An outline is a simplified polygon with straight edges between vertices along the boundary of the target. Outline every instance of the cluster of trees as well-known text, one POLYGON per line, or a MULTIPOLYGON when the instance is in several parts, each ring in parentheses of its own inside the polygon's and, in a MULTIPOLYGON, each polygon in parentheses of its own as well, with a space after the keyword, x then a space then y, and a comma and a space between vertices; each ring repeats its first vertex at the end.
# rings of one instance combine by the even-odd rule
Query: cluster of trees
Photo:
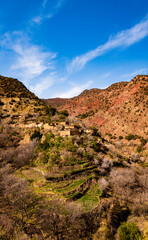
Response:
POLYGON ((6 148, 14 146, 17 146, 20 140, 21 140, 21 136, 19 132, 19 131, 16 130, 11 127, 7 124, 3 125, 1 123, 0 130, 0 148, 6 148))
POLYGON ((104 207, 103 202, 94 212, 90 213, 83 213, 82 209, 80 205, 75 206, 71 203, 64 203, 57 199, 46 200, 34 194, 29 186, 28 182, 19 178, 13 174, 13 168, 9 165, 5 165, 0 171, 0 189, 1 193, 0 202, 0 239, 15 239, 28 240, 33 238, 38 239, 53 239, 57 240, 64 239, 91 239, 91 236, 96 230, 99 226, 100 222, 100 218, 104 207))
MULTIPOLYGON (((33 193, 28 181, 19 178, 15 173, 16 170, 26 165, 30 164, 34 156, 34 151, 37 145, 36 140, 31 143, 22 145, 17 147, 8 147, 4 146, 0 153, 0 190, 1 194, 0 199, 0 239, 15 239, 28 240, 33 238, 38 239, 83 239, 89 238, 95 232, 99 225, 103 207, 103 203, 95 213, 84 213, 80 205, 75 206, 71 203, 64 203, 58 199, 46 200, 33 193)), ((73 144, 68 147, 73 147, 73 144)), ((58 147, 58 142, 56 143, 58 147)))
MULTIPOLYGON (((118 236, 120 240, 126 240, 127 235, 129 240, 139 239, 141 234, 137 226, 133 223, 126 222, 129 215, 146 217, 148 213, 148 169, 137 168, 132 165, 117 167, 110 158, 104 157, 108 150, 101 144, 97 142, 96 136, 84 135, 80 137, 62 138, 64 137, 55 137, 52 133, 48 134, 43 142, 32 141, 32 143, 19 146, 12 145, 8 145, 8 141, 10 134, 14 135, 9 127, 5 126, 1 131, 0 145, 1 149, 0 154, 0 190, 1 194, 0 199, 0 239, 16 239, 29 240, 33 238, 38 239, 47 239, 56 240, 69 239, 73 240, 78 239, 92 239, 92 236, 100 226, 103 218, 107 220, 107 226, 106 239, 114 239, 116 233, 118 230, 118 236), (15 173, 16 170, 26 165, 29 165, 34 157, 47 164, 56 165, 60 168, 69 165, 81 163, 83 161, 96 165, 95 175, 95 179, 99 184, 102 193, 99 204, 95 209, 84 213, 81 205, 67 202, 66 203, 59 199, 54 199, 48 200, 33 193, 28 181, 20 179, 15 173)), ((40 133, 36 131, 32 137, 33 140, 36 136, 40 138, 40 133)), ((141 143, 143 144, 146 142, 142 140, 141 143)))
POLYGON ((122 168, 112 169, 112 170, 110 174, 109 180, 112 186, 115 196, 119 196, 118 197, 120 201, 124 201, 130 208, 133 213, 138 216, 142 215, 147 216, 148 212, 148 201, 147 203, 148 195, 148 170, 147 168, 139 170, 139 172, 137 169, 133 167, 134 168, 122 168))
MULTIPOLYGON (((38 159, 38 161, 49 165, 49 166, 53 166, 55 165, 59 167, 61 170, 61 167, 67 166, 71 166, 75 164, 80 164, 83 162, 94 163, 94 161, 100 163, 100 159, 98 155, 99 152, 104 152, 104 153, 108 150, 103 145, 97 142, 97 137, 95 136, 90 136, 85 134, 81 136, 75 136, 67 137, 55 136, 51 133, 50 133, 46 135, 45 139, 41 144, 40 142, 36 150, 36 155, 38 159)), ((104 165, 105 167, 105 162, 104 165)))

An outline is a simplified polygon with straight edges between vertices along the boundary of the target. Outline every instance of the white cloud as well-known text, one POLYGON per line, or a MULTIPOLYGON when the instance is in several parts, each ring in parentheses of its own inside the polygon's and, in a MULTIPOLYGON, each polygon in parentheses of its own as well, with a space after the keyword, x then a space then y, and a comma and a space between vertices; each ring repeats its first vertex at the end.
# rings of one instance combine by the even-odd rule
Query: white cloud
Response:
POLYGON ((56 77, 55 79, 54 74, 51 73, 50 75, 45 77, 39 80, 41 81, 34 86, 31 86, 29 87, 31 91, 33 91, 37 96, 42 97, 42 93, 46 90, 50 88, 56 81, 56 77))
POLYGON ((41 15, 39 15, 37 16, 32 19, 32 22, 36 24, 40 24, 42 22, 43 18, 41 15))
POLYGON ((147 74, 148 68, 142 68, 144 69, 140 69, 130 73, 123 75, 123 78, 127 78, 127 79, 137 76, 135 75, 143 74, 145 74, 143 75, 147 74))
POLYGON ((45 51, 38 46, 30 43, 27 37, 22 34, 24 33, 18 32, 15 32, 11 33, 6 33, 2 38, 0 41, 0 45, 1 45, 5 48, 11 50, 14 54, 13 59, 14 57, 14 62, 10 67, 11 70, 18 76, 27 83, 30 80, 36 77, 37 77, 43 73, 47 70, 52 70, 53 72, 54 66, 54 59, 56 58, 56 54, 54 53, 49 52, 45 51))
POLYGON ((56 3, 52 9, 50 10, 47 9, 47 4, 48 0, 43 0, 41 9, 41 13, 40 14, 36 16, 31 19, 31 23, 40 25, 40 23, 41 25, 43 21, 51 18, 55 16, 59 10, 64 4, 66 0, 60 0, 56 1, 56 3))
MULTIPOLYGON (((63 98, 70 98, 76 96, 81 93, 81 92, 89 87, 90 87, 93 82, 92 81, 88 81, 88 82, 82 85, 76 85, 71 83, 71 85, 73 85, 71 89, 68 91, 64 93, 59 94, 58 93, 58 97, 63 98)), ((57 96, 53 96, 56 97, 57 97, 57 96)))
POLYGON ((133 27, 127 30, 122 31, 118 33, 117 34, 117 35, 110 37, 110 39, 104 44, 99 46, 95 49, 88 52, 86 54, 75 57, 72 61, 67 67, 68 72, 70 73, 81 70, 88 62, 95 58, 105 54, 107 52, 113 49, 120 47, 128 47, 137 42, 148 36, 148 16, 146 16, 142 21, 133 27))
POLYGON ((62 5, 63 7, 63 5, 65 2, 65 0, 59 0, 56 5, 55 8, 57 11, 62 5))
POLYGON ((43 0, 42 5, 44 8, 46 5, 48 0, 43 0))
POLYGON ((102 79, 108 78, 111 74, 111 72, 106 72, 108 73, 104 73, 102 76, 101 75, 102 79))

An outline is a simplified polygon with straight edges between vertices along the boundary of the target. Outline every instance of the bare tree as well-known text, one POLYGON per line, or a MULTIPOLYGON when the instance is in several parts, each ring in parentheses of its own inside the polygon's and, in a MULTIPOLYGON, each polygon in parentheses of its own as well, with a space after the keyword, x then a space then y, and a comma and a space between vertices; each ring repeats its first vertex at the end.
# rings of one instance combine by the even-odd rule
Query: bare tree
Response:
POLYGON ((113 165, 113 163, 110 159, 106 158, 104 158, 102 162, 102 163, 101 167, 107 171, 110 171, 113 165))
POLYGON ((14 229, 14 223, 7 215, 2 213, 1 215, 0 213, 0 239, 8 239, 13 235, 14 229))
POLYGON ((110 174, 110 181, 112 185, 114 192, 122 202, 123 199, 124 201, 129 203, 131 209, 136 215, 140 215, 141 214, 146 215, 148 212, 148 201, 147 203, 148 195, 148 170, 146 169, 142 169, 137 172, 135 168, 120 168, 116 169, 112 169, 111 173, 110 174))
POLYGON ((0 160, 3 165, 10 163, 17 169, 25 165, 29 164, 32 159, 34 155, 34 151, 36 146, 37 146, 37 142, 33 141, 35 142, 33 142, 29 144, 24 144, 16 148, 10 148, 6 150, 2 150, 0 153, 0 160))
POLYGON ((12 174, 10 174, 6 176, 7 177, 3 176, 2 184, 3 186, 3 191, 2 191, 5 201, 9 207, 10 211, 13 209, 13 214, 15 214, 15 221, 24 229, 25 226, 27 221, 32 219, 32 218, 34 214, 34 206, 35 206, 37 202, 37 198, 33 195, 31 189, 30 190, 27 182, 23 180, 18 178, 12 174))

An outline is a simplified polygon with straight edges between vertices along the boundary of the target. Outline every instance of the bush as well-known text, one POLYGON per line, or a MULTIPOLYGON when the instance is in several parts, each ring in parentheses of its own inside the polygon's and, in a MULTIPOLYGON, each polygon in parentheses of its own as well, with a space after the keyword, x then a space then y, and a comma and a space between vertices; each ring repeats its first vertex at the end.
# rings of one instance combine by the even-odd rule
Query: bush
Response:
POLYGON ((35 142, 33 142, 28 144, 23 144, 16 148, 9 148, 6 150, 1 150, 0 153, 0 157, 2 165, 10 164, 11 163, 14 168, 18 169, 30 163, 32 159, 34 156, 34 151, 36 147, 37 143, 35 142))
POLYGON ((132 223, 124 223, 126 222, 122 223, 120 227, 119 228, 119 240, 139 240, 141 235, 140 231, 138 227, 135 223, 131 222, 132 223))
POLYGON ((40 131, 35 130, 33 134, 32 134, 30 138, 31 140, 35 139, 40 140, 42 137, 42 133, 41 135, 40 131))
POLYGON ((56 113, 56 109, 52 107, 48 106, 46 106, 45 109, 46 114, 50 117, 54 116, 56 113))
POLYGON ((141 142, 142 147, 143 146, 147 143, 147 139, 141 138, 140 140, 141 142))
POLYGON ((137 135, 130 134, 126 136, 125 135, 125 139, 129 140, 127 141, 131 140, 135 140, 139 138, 139 136, 137 135))
POLYGON ((119 136, 120 141, 122 138, 123 140, 123 136, 119 136))
POLYGON ((0 99, 0 106, 3 106, 4 104, 0 99))
POLYGON ((70 116, 69 115, 69 114, 67 110, 63 110, 59 112, 60 115, 64 115, 66 117, 70 116))
POLYGON ((137 150, 138 153, 140 153, 143 149, 142 145, 138 145, 136 150, 137 150))

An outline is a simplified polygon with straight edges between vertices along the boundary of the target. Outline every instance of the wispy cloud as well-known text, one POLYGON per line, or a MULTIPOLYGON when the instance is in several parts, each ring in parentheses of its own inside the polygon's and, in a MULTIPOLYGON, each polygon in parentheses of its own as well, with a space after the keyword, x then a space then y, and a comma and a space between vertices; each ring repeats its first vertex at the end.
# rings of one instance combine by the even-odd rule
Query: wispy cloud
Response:
POLYGON ((81 70, 87 63, 95 58, 105 54, 106 53, 113 49, 120 47, 128 47, 138 42, 147 36, 148 36, 148 16, 146 16, 141 22, 131 28, 127 30, 122 31, 118 33, 114 36, 111 36, 108 41, 104 44, 99 46, 95 49, 90 51, 85 54, 75 57, 72 61, 67 67, 68 72, 70 73, 81 70))
POLYGON ((127 74, 126 74, 121 77, 125 78, 129 80, 129 78, 135 77, 136 75, 143 74, 147 74, 148 68, 143 68, 138 70, 137 70, 127 74))
POLYGON ((33 17, 31 21, 32 23, 37 24, 41 24, 42 20, 43 20, 43 16, 42 15, 38 15, 38 16, 33 17))
POLYGON ((42 5, 44 8, 46 5, 48 0, 43 0, 42 5))
POLYGON ((53 74, 49 74, 49 76, 44 77, 40 79, 39 83, 35 84, 36 85, 29 86, 30 90, 34 92, 37 96, 41 97, 44 95, 42 95, 44 91, 48 89, 54 84, 55 84, 56 80, 56 78, 53 74))
POLYGON ((50 6, 48 10, 47 2, 48 4, 48 0, 43 0, 41 8, 40 14, 36 16, 31 19, 31 23, 40 25, 40 23, 41 25, 43 21, 51 18, 55 16, 61 7, 65 4, 66 0, 60 0, 56 1, 55 5, 51 8, 50 6))
MULTIPOLYGON (((90 87, 93 82, 94 81, 88 81, 88 82, 82 85, 77 85, 73 83, 71 83, 72 87, 70 90, 61 94, 59 94, 58 93, 58 97, 65 98, 70 98, 74 96, 76 96, 82 92, 84 90, 90 87)), ((57 96, 53 96, 56 97, 57 97, 57 96)))
POLYGON ((11 32, 13 33, 7 32, 9 33, 4 34, 2 38, 0 40, 0 45, 7 49, 12 51, 14 60, 12 61, 14 62, 10 67, 11 70, 19 77, 26 82, 27 82, 32 79, 39 76, 44 72, 47 70, 53 70, 54 68, 54 59, 56 58, 56 54, 44 50, 38 46, 30 43, 28 38, 21 32, 11 32))
POLYGON ((104 79, 108 78, 111 74, 111 72, 107 72, 105 73, 100 77, 103 79, 104 79))

